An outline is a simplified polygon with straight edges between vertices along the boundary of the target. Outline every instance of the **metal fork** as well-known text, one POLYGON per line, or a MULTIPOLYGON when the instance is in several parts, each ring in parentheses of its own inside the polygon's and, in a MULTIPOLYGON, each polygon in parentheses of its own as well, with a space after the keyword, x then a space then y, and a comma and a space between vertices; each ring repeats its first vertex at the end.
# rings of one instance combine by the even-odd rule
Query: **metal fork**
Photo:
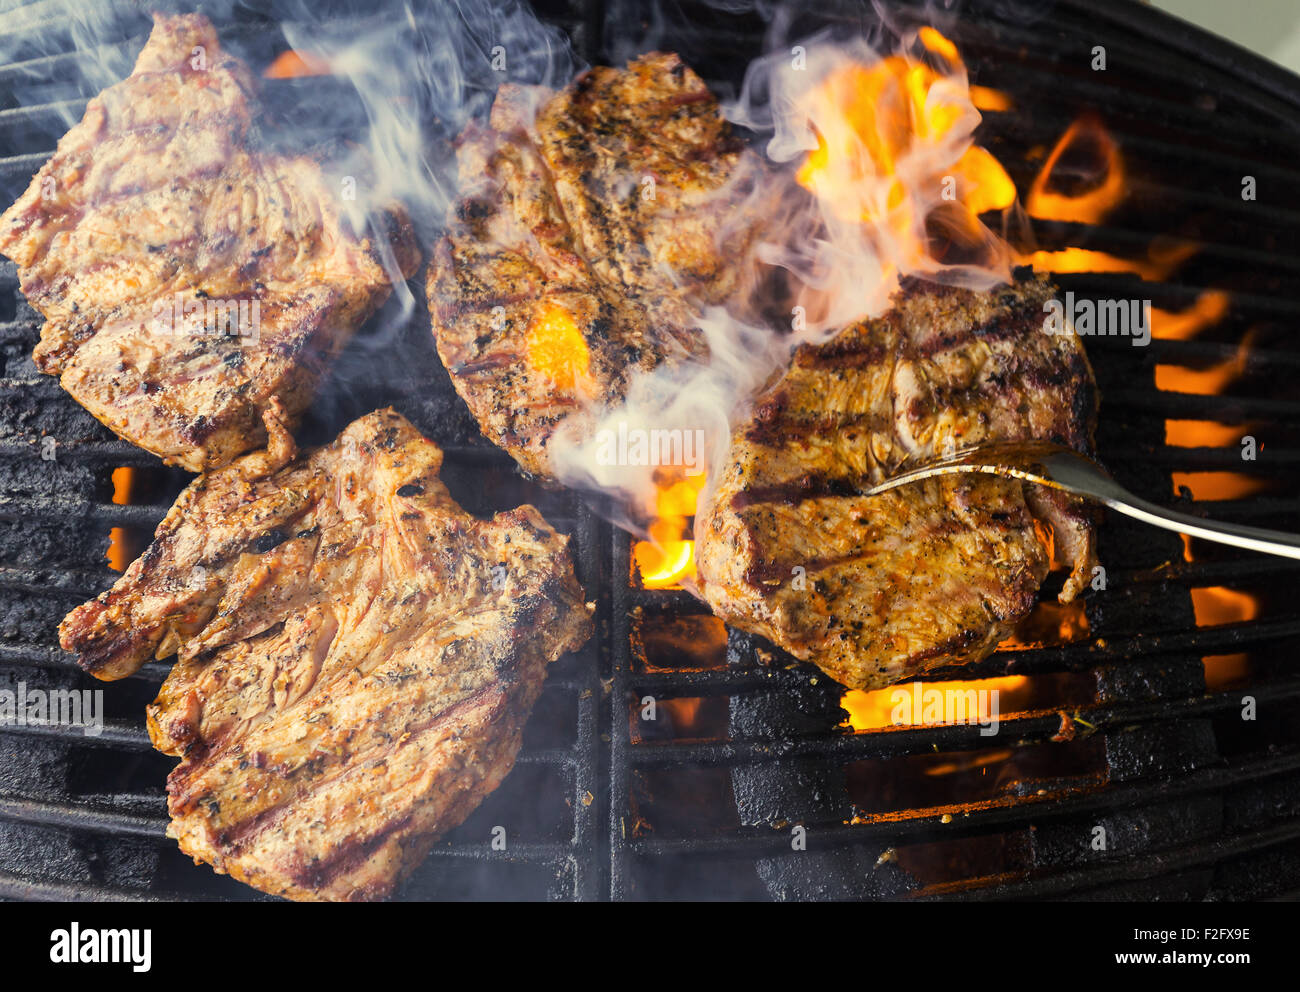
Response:
POLYGON ((1300 536, 1284 532, 1209 520, 1170 510, 1136 497, 1121 486, 1094 461, 1068 448, 1048 442, 1026 441, 1022 442, 992 442, 977 445, 898 475, 866 491, 867 495, 879 494, 926 478, 957 473, 983 473, 1016 478, 1057 489, 1099 502, 1116 511, 1155 526, 1215 542, 1300 560, 1300 536))

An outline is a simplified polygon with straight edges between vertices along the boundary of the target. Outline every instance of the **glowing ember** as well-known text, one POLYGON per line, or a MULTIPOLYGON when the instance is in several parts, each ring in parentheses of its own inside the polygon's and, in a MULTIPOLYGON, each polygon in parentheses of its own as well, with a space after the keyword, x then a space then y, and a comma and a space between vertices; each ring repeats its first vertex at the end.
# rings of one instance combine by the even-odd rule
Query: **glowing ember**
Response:
POLYGON ((529 366, 553 382, 557 389, 567 392, 578 391, 591 396, 597 391, 589 376, 590 356, 588 346, 574 320, 564 308, 548 300, 542 304, 529 325, 526 341, 526 353, 529 366))
POLYGON ((1252 429, 1250 424, 1226 424, 1213 421, 1193 420, 1166 420, 1165 425, 1165 444, 1174 447, 1219 447, 1239 444, 1242 438, 1252 429))
POLYGON ((290 49, 280 54, 267 68, 263 74, 266 79, 281 79, 327 75, 331 74, 331 67, 322 59, 290 49))
POLYGON ((1031 613, 1022 620, 1011 635, 998 644, 1001 650, 1013 650, 1058 645, 1085 640, 1089 637, 1090 627, 1084 599, 1076 599, 1068 603, 1060 603, 1054 600, 1045 600, 1036 604, 1031 613))
MULTIPOLYGON (((111 569, 120 572, 125 571, 133 559, 130 536, 124 528, 113 527, 110 531, 110 542, 106 555, 111 569)), ((113 488, 112 503, 119 505, 128 505, 131 497, 131 490, 135 471, 129 467, 118 467, 113 470, 111 478, 113 488)))
POLYGON ((930 765, 922 771, 928 777, 942 776, 984 768, 1004 762, 1011 758, 1015 752, 1009 749, 961 755, 949 760, 930 765))
POLYGON ((1191 492, 1193 498, 1197 500, 1235 500, 1255 495, 1267 489, 1267 483, 1263 480, 1246 474, 1224 471, 1207 471, 1203 472, 1171 472, 1174 493, 1178 494, 1184 487, 1191 492))

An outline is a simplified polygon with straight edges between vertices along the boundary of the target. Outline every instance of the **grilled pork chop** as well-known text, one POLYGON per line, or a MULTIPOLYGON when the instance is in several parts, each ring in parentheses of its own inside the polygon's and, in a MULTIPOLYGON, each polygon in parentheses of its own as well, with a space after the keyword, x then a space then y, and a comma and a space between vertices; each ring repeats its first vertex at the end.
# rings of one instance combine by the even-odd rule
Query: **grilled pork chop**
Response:
POLYGON ((438 353, 486 436, 511 454, 527 472, 546 477, 552 474, 548 444, 561 428, 581 438, 592 411, 623 398, 629 374, 704 351, 695 316, 696 304, 720 303, 736 290, 737 273, 727 260, 738 256, 749 231, 731 226, 729 208, 744 194, 761 164, 731 133, 707 87, 673 54, 650 54, 631 62, 626 70, 596 67, 548 100, 534 89, 502 87, 486 126, 470 126, 460 138, 459 159, 463 196, 451 209, 447 235, 436 248, 426 283, 438 353), (528 105, 544 99, 534 121, 528 105))
POLYGON ((180 654, 149 713, 149 732, 157 749, 183 759, 168 778, 170 832, 186 853, 265 892, 297 899, 382 899, 423 858, 437 836, 461 822, 509 772, 550 661, 583 645, 591 633, 591 611, 573 574, 567 544, 530 505, 480 521, 461 511, 438 478, 443 453, 393 410, 379 410, 354 422, 331 445, 297 456, 273 409, 267 420, 272 446, 194 480, 159 527, 152 545, 110 591, 72 612, 60 628, 61 643, 98 677, 121 678, 153 655, 180 654))
MULTIPOLYGON (((277 395, 292 421, 308 403, 322 371, 346 340, 386 299, 392 288, 372 238, 353 234, 340 213, 341 190, 312 158, 260 154, 254 142, 259 109, 254 79, 244 64, 222 51, 213 26, 201 15, 159 16, 130 76, 89 101, 84 118, 66 134, 27 190, 0 219, 0 250, 18 263, 24 295, 47 320, 33 358, 41 371, 55 375, 74 398, 120 436, 191 472, 212 468, 264 443, 262 412, 277 395)), ((420 261, 409 224, 397 209, 385 216, 386 237, 404 274, 412 273, 420 261)))
POLYGON ((1046 281, 1032 280, 984 294, 914 283, 887 315, 851 326, 823 345, 801 347, 784 377, 757 401, 752 418, 734 432, 725 470, 696 515, 697 569, 701 592, 721 619, 768 639, 852 688, 875 688, 935 667, 984 657, 1032 607, 1054 552, 1072 567, 1059 598, 1068 602, 1089 583, 1095 561, 1092 523, 1084 507, 1061 494, 993 476, 948 476, 867 498, 861 492, 906 467, 984 440, 1044 439, 1090 453, 1097 398, 1092 373, 1077 339, 1043 333, 1043 304, 1053 293, 1046 281), (1040 524, 1050 533, 1050 541, 1039 539, 1040 524))

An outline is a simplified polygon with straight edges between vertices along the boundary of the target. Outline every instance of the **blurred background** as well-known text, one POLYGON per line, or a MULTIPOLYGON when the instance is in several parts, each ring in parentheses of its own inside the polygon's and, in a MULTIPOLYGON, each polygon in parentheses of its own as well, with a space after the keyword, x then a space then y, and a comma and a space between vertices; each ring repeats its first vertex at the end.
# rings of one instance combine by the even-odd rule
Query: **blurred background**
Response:
POLYGON ((1300 72, 1300 3, 1295 0, 1244 0, 1234 3, 1221 0, 1153 0, 1152 5, 1244 46, 1296 72, 1300 72))

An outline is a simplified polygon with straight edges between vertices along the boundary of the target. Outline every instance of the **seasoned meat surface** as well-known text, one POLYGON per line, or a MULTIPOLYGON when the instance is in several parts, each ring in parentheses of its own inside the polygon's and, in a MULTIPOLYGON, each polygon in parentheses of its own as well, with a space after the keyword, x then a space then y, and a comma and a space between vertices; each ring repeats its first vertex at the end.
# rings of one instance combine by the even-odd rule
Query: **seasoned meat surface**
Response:
POLYGON ((61 642, 99 677, 122 677, 154 655, 178 654, 177 661, 148 714, 150 736, 160 751, 183 758, 168 779, 170 831, 185 852, 265 892, 297 899, 382 899, 424 857, 436 837, 460 823, 509 772, 550 662, 589 639, 592 613, 573 574, 567 542, 529 505, 481 521, 460 510, 438 477, 443 453, 391 409, 355 421, 331 444, 295 457, 292 442, 270 415, 271 447, 195 479, 158 529, 153 544, 110 591, 72 612, 61 627, 61 642))
POLYGON ((757 401, 752 417, 734 432, 726 466, 696 515, 697 569, 701 592, 720 617, 816 664, 847 687, 874 688, 937 666, 982 658, 1030 611, 1051 562, 1050 542, 1071 569, 1060 596, 1068 602, 1090 582, 1095 559, 1092 521, 1082 506, 1058 493, 992 476, 946 476, 868 498, 861 491, 912 466, 983 440, 1047 439, 1090 453, 1097 401, 1092 373, 1077 338, 1044 334, 1042 307, 1053 291, 1045 281, 1033 280, 983 293, 912 283, 887 315, 851 326, 823 345, 800 347, 787 374, 757 401))
POLYGON ((704 83, 673 54, 650 54, 622 69, 594 67, 559 94, 503 86, 487 125, 470 126, 460 138, 459 161, 463 194, 450 213, 449 232, 435 250, 427 282, 430 311, 439 354, 484 433, 532 474, 551 476, 549 443, 561 429, 581 438, 594 411, 623 397, 629 374, 705 351, 695 314, 700 304, 720 303, 736 290, 735 258, 749 231, 731 228, 730 209, 749 187, 760 161, 734 138, 704 83))
MULTIPOLYGON (((254 79, 245 65, 223 51, 210 21, 198 14, 156 17, 154 28, 130 76, 96 96, 25 192, 0 219, 0 250, 18 264, 23 294, 46 320, 33 360, 111 430, 169 462, 195 472, 217 466, 265 442, 262 413, 278 395, 291 422, 305 408, 328 361, 392 291, 373 238, 353 233, 342 214, 342 193, 314 158, 261 154, 254 141, 260 111, 254 79)), ((418 252, 405 215, 395 208, 382 222, 399 267, 408 275, 418 266, 418 252)))

